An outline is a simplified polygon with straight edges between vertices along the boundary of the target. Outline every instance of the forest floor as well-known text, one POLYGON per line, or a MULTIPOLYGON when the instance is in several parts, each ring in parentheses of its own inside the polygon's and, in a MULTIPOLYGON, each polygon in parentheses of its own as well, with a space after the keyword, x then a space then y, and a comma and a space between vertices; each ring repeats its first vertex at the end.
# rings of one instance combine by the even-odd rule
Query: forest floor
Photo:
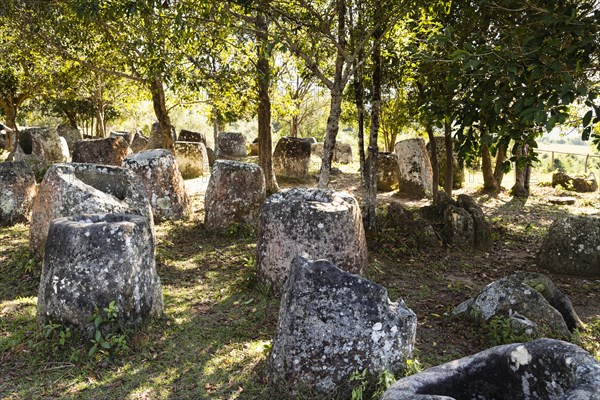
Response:
MULTIPOLYGON (((31 259, 27 249, 28 227, 24 225, 0 229, 0 399, 262 399, 315 398, 311 395, 293 395, 266 384, 264 366, 277 321, 279 300, 268 293, 255 279, 256 230, 239 225, 220 233, 207 231, 203 224, 203 198, 208 177, 187 181, 195 213, 190 221, 160 224, 156 227, 157 269, 162 281, 166 315, 125 336, 127 346, 110 341, 111 348, 88 354, 93 343, 80 343, 61 326, 46 326, 40 334, 35 318, 41 262, 31 259)), ((456 192, 473 195, 493 225, 494 247, 489 253, 466 251, 449 247, 419 250, 393 233, 393 227, 382 231, 376 241, 369 244, 370 270, 367 277, 387 288, 391 301, 401 298, 418 316, 415 358, 423 369, 480 351, 493 345, 486 328, 452 315, 453 308, 493 281, 519 270, 545 273, 569 298, 588 329, 573 339, 600 359, 600 281, 549 273, 536 264, 536 254, 551 222, 560 215, 574 214, 595 215, 599 214, 598 193, 578 194, 544 186, 540 183, 526 200, 511 199, 505 192, 495 197, 478 194, 476 184, 456 192), (573 206, 550 205, 547 197, 566 194, 577 199, 573 206)), ((341 166, 343 173, 334 178, 332 188, 350 191, 360 198, 357 165, 341 166)), ((400 202, 409 209, 426 205, 428 201, 408 202, 391 193, 379 195, 379 203, 400 202)), ((317 185, 313 179, 306 182, 281 183, 282 187, 317 185)), ((419 365, 411 363, 413 373, 419 365)))

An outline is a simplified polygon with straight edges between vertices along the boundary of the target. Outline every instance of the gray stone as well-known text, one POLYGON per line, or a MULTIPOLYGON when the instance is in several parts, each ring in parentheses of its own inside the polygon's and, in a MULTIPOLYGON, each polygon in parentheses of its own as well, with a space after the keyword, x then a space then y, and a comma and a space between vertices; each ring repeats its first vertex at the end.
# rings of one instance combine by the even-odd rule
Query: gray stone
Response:
POLYGON ((138 214, 152 220, 152 213, 149 202, 139 178, 132 172, 119 167, 74 163, 70 164, 56 164, 49 168, 40 185, 38 194, 34 202, 30 232, 30 247, 33 253, 41 255, 44 251, 49 226, 52 220, 63 217, 85 214, 102 213, 125 213, 138 214))
POLYGON ((216 156, 214 150, 211 148, 207 147, 206 149, 208 158, 209 166, 209 167, 213 167, 214 164, 216 160, 216 156))
POLYGON ((394 303, 389 300, 387 292, 382 286, 341 270, 325 259, 313 262, 297 256, 293 261, 280 308, 279 319, 271 351, 267 360, 267 368, 269 379, 292 388, 306 387, 329 393, 345 383, 353 372, 367 370, 373 377, 386 370, 396 374, 404 368, 406 359, 412 354, 416 331, 416 315, 400 300, 394 303))
POLYGON ((127 141, 121 137, 108 137, 110 138, 85 140, 74 143, 73 156, 73 162, 84 163, 89 163, 105 165, 121 166, 126 156, 132 153, 127 141))
POLYGON ((142 131, 138 129, 135 134, 131 143, 130 147, 133 153, 138 153, 147 149, 148 148, 149 140, 143 135, 142 131))
POLYGON ((33 202, 37 192, 37 188, 33 171, 24 162, 1 162, 0 167, 0 226, 11 226, 20 223, 28 223, 30 219, 33 202))
MULTIPOLYGON (((350 144, 336 142, 332 161, 338 163, 347 164, 352 163, 352 148, 350 144)), ((312 138, 304 138, 311 143, 311 151, 313 155, 322 158, 324 147, 324 142, 316 142, 316 139, 312 138)))
POLYGON ((119 137, 123 138, 131 147, 134 137, 134 135, 129 132, 125 131, 112 131, 109 133, 109 137, 115 138, 119 137))
POLYGON ((561 186, 565 189, 570 190, 577 192, 594 192, 598 190, 598 184, 593 172, 586 177, 572 177, 568 175, 561 172, 554 172, 552 178, 552 187, 561 186))
POLYGON ((395 151, 398 158, 399 168, 399 193, 404 196, 412 198, 423 198, 432 194, 432 169, 429 157, 423 139, 418 138, 414 139, 406 139, 395 144, 395 151))
POLYGON ((324 189, 295 188, 281 191, 269 197, 261 209, 260 214, 257 253, 257 266, 259 278, 270 285, 276 293, 280 293, 287 278, 291 262, 297 256, 315 259, 322 258, 329 260, 341 269, 363 275, 368 269, 367 247, 360 209, 355 197, 347 193, 324 189))
POLYGON ((600 219, 592 217, 576 216, 567 216, 555 220, 550 227, 537 256, 537 261, 539 266, 555 273, 588 277, 600 277, 600 219))
POLYGON ((129 327, 137 326, 152 316, 157 316, 163 313, 162 289, 155 267, 155 249, 152 225, 146 217, 129 214, 92 214, 56 219, 50 225, 38 295, 37 321, 40 328, 51 322, 75 327, 89 338, 93 337, 95 330, 94 322, 89 320, 90 316, 106 307, 114 301, 117 309, 116 326, 129 327))
POLYGON ((258 138, 257 138, 250 144, 249 145, 249 156, 258 156, 259 154, 259 149, 258 138))
POLYGON ((482 209, 475 201, 473 198, 465 194, 460 194, 457 198, 457 203, 459 207, 467 211, 473 220, 474 234, 473 248, 480 250, 487 251, 491 250, 493 243, 491 228, 490 224, 486 219, 482 209))
MULTIPOLYGON (((447 163, 445 141, 445 137, 435 137, 436 145, 436 151, 439 175, 439 184, 441 187, 445 187, 445 179, 447 167, 447 163)), ((465 177, 463 165, 459 163, 455 152, 452 160, 453 172, 453 182, 452 189, 460 189, 464 185, 465 177)), ((426 147, 431 160, 431 142, 428 142, 426 147)))
POLYGON ((209 161, 205 145, 201 142, 179 141, 174 144, 175 157, 181 174, 184 179, 190 179, 199 177, 205 174, 209 173, 209 161))
POLYGON ((181 130, 177 139, 178 141, 183 142, 196 142, 203 143, 206 147, 207 143, 206 138, 202 133, 186 130, 181 130))
POLYGON ((560 205, 571 205, 575 204, 576 200, 574 197, 563 197, 553 196, 548 198, 548 201, 553 204, 560 205))
POLYGON ((530 339, 540 337, 551 336, 563 339, 569 339, 574 329, 583 327, 568 298, 557 289, 550 279, 539 274, 521 272, 491 283, 487 286, 476 296, 458 306, 455 310, 456 315, 464 313, 474 318, 489 321, 495 317, 501 317, 510 321, 512 328, 516 334, 530 339))
POLYGON ((142 182, 153 211, 154 221, 158 223, 164 220, 179 220, 188 218, 191 212, 190 203, 185 188, 185 184, 174 157, 167 149, 153 149, 130 155, 124 159, 122 166, 136 173, 142 182))
POLYGON ((246 140, 242 133, 236 132, 223 132, 218 135, 218 151, 217 158, 237 158, 246 156, 246 140))
POLYGON ((470 356, 431 368, 421 373, 398 380, 384 394, 381 400, 457 400, 461 399, 496 400, 597 400, 600 392, 600 364, 586 351, 573 344, 551 339, 539 339, 528 343, 498 346, 470 356))
POLYGON ((83 140, 83 136, 80 130, 71 126, 67 124, 62 124, 57 126, 57 134, 65 139, 68 145, 69 151, 73 152, 74 144, 78 141, 83 140))
POLYGON ((398 160, 396 154, 387 152, 379 152, 377 166, 377 191, 388 192, 397 189, 399 184, 399 169, 398 160))
POLYGON ((266 194, 265 178, 262 169, 255 164, 226 160, 217 160, 214 165, 205 196, 205 225, 210 229, 225 229, 234 224, 257 224, 260 208, 265 200, 266 194))
POLYGON ((273 154, 273 168, 276 176, 286 177, 300 179, 306 179, 308 176, 311 152, 311 144, 304 139, 288 137, 283 137, 278 141, 273 154))
POLYGON ((47 128, 42 127, 38 128, 27 128, 19 132, 20 138, 28 138, 31 142, 31 152, 28 154, 22 146, 18 146, 16 150, 10 158, 15 161, 22 161, 31 166, 37 178, 41 179, 46 171, 52 164, 66 162, 70 160, 69 150, 65 139, 59 136, 56 132, 47 128))
MULTIPOLYGON (((160 133, 160 125, 157 121, 152 125, 150 134, 149 141, 147 148, 152 149, 163 148, 163 143, 164 141, 162 136, 160 133)), ((177 137, 175 127, 172 125, 170 125, 171 135, 173 143, 177 140, 177 137)))

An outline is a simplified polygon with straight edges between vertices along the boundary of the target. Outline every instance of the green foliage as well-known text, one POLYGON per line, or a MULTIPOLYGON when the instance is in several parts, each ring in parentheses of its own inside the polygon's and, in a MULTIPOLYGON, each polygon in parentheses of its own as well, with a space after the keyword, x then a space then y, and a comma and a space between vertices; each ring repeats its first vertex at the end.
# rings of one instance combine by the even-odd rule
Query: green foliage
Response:
POLYGON ((98 352, 104 355, 126 351, 128 347, 125 334, 114 333, 118 310, 115 302, 111 301, 108 307, 103 308, 104 314, 97 311, 88 318, 88 322, 93 322, 94 328, 94 334, 91 340, 92 345, 87 352, 88 357, 92 357, 98 352))
POLYGON ((491 318, 486 324, 487 335, 490 343, 493 346, 527 341, 527 336, 522 328, 512 322, 510 318, 500 315, 498 315, 491 318))
POLYGON ((387 370, 381 371, 377 376, 375 381, 367 372, 367 368, 361 371, 355 370, 348 379, 349 384, 352 389, 351 396, 351 400, 365 400, 368 398, 372 400, 376 400, 381 398, 385 392, 396 380, 395 376, 387 370))

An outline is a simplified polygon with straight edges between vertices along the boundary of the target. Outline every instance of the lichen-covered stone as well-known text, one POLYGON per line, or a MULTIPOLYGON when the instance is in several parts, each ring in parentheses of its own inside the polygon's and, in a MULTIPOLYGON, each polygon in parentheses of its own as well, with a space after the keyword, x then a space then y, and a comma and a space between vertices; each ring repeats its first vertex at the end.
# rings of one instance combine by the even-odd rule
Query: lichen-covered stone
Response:
MULTIPOLYGON (((332 161, 338 163, 347 164, 352 163, 353 158, 352 155, 352 148, 350 144, 336 142, 332 161)), ((308 140, 311 145, 311 150, 313 155, 320 158, 322 157, 324 148, 324 142, 316 142, 316 139, 312 138, 305 138, 303 139, 308 140)))
POLYGON ((31 140, 31 150, 28 154, 22 146, 17 148, 10 158, 15 161, 22 161, 30 165, 38 179, 41 179, 46 170, 53 164, 66 162, 70 160, 70 156, 68 146, 65 139, 59 136, 56 131, 42 127, 37 128, 27 128, 19 132, 20 138, 28 138, 27 141, 31 140))
POLYGON ((37 188, 33 171, 23 162, 1 162, 0 167, 0 226, 11 226, 20 223, 27 223, 30 219, 33 202, 37 192, 37 188))
POLYGON ((206 138, 202 133, 186 130, 181 130, 177 139, 178 141, 183 142, 190 142, 203 143, 206 147, 207 143, 206 138))
POLYGON ((244 162, 225 160, 217 160, 214 165, 205 196, 205 226, 211 229, 225 229, 234 224, 256 224, 259 214, 261 205, 265 202, 266 190, 264 174, 262 170, 258 165, 244 162))
POLYGON ((94 322, 88 318, 114 301, 117 309, 117 324, 126 327, 137 326, 150 317, 162 314, 163 306, 161 284, 155 268, 155 251, 153 229, 148 218, 130 214, 93 214, 55 219, 50 226, 38 295, 37 321, 40 328, 51 322, 74 327, 88 337, 93 337, 95 331, 94 322))
POLYGON ((189 199, 187 195, 183 178, 172 153, 164 149, 153 149, 130 155, 123 162, 123 167, 127 168, 136 173, 142 182, 151 205, 154 217, 154 221, 158 223, 164 220, 179 220, 187 218, 191 212, 189 199))
POLYGON ((216 160, 216 156, 214 151, 212 148, 208 147, 206 149, 208 158, 209 166, 210 167, 212 168, 216 160))
POLYGON ((423 198, 432 194, 432 176, 433 174, 429 156, 423 139, 418 138, 414 139, 406 139, 395 144, 395 151, 398 158, 399 168, 399 193, 404 196, 412 198, 423 198))
POLYGON ((278 141, 273 154, 273 168, 276 175, 279 176, 300 179, 306 179, 308 176, 311 152, 311 144, 303 138, 283 137, 278 141))
POLYGON ((382 286, 341 270, 326 260, 312 262, 301 257, 297 257, 293 260, 280 307, 279 318, 271 352, 266 360, 269 380, 282 383, 291 388, 306 387, 327 393, 331 392, 348 381, 349 376, 356 371, 367 370, 373 377, 385 370, 396 374, 404 368, 406 359, 412 354, 416 330, 416 315, 400 300, 393 304, 389 299, 386 290, 382 286))
MULTIPOLYGON (((163 136, 160 132, 160 123, 156 122, 152 124, 147 149, 158 149, 163 148, 164 140, 163 136)), ((177 140, 177 137, 175 127, 172 125, 170 125, 170 135, 172 139, 173 143, 177 140)))
MULTIPOLYGON (((441 136, 442 137, 435 137, 436 147, 436 151, 439 175, 439 184, 441 187, 445 187, 445 179, 447 167, 447 162, 445 141, 445 137, 441 136)), ((452 159, 453 175, 453 182, 452 189, 460 189, 464 185, 465 177, 463 165, 459 163, 455 152, 452 159)), ((428 142, 426 147, 431 160, 431 142, 428 142)))
POLYGON ((57 126, 57 134, 65 139, 67 143, 69 150, 72 151, 76 142, 83 140, 83 136, 80 130, 71 126, 67 124, 62 124, 57 126))
POLYGON ((470 356, 441 365, 399 380, 384 393, 382 400, 457 400, 461 399, 496 400, 596 400, 600 391, 600 363, 590 354, 576 345, 557 340, 547 339, 539 339, 528 343, 498 346, 470 356))
POLYGON ((43 254, 48 233, 48 228, 52 220, 63 217, 85 214, 102 213, 125 213, 138 214, 152 220, 152 213, 149 202, 139 178, 132 172, 119 167, 105 166, 101 165, 72 163, 70 164, 56 164, 49 168, 40 185, 38 194, 34 202, 30 233, 30 247, 33 252, 39 255, 43 254))
POLYGON ((598 190, 598 184, 596 179, 593 173, 586 177, 572 177, 564 173, 560 172, 554 172, 552 178, 552 187, 561 186, 565 189, 570 190, 577 192, 594 192, 598 190))
POLYGON ((242 133, 236 132, 223 132, 218 135, 218 151, 217 158, 237 158, 246 156, 246 140, 242 133))
POLYGON ((576 216, 567 216, 555 220, 550 227, 537 256, 539 266, 556 273, 570 275, 596 277, 600 276, 600 219, 592 217, 576 216))
POLYGON ((109 137, 122 137, 128 144, 130 146, 134 138, 134 134, 131 133, 126 131, 112 131, 109 133, 109 137))
POLYGON ((138 129, 135 134, 131 143, 130 147, 133 153, 138 153, 147 149, 149 143, 149 139, 143 135, 142 131, 138 129))
POLYGON ((377 191, 388 192, 397 189, 399 184, 399 166, 397 157, 395 153, 383 152, 379 152, 377 162, 377 191))
POLYGON ((132 153, 127 141, 122 137, 108 137, 110 138, 85 140, 74 143, 73 156, 73 162, 84 163, 89 163, 105 165, 121 166, 126 156, 132 153))
POLYGON ((269 197, 261 209, 259 223, 259 240, 257 248, 257 265, 259 278, 270 285, 276 292, 280 293, 287 278, 291 262, 297 255, 313 259, 327 259, 343 270, 362 275, 368 270, 367 247, 360 209, 357 200, 348 193, 324 189, 295 188, 281 191, 269 197))
POLYGON ((489 284, 476 296, 458 306, 455 310, 456 314, 465 314, 474 318, 489 321, 493 318, 498 317, 509 320, 514 333, 528 339, 551 336, 567 340, 571 335, 571 330, 583 327, 568 298, 558 290, 550 280, 542 275, 530 273, 518 273, 489 284))
POLYGON ((181 174, 184 179, 190 179, 199 177, 209 172, 209 161, 205 145, 201 142, 183 141, 179 141, 174 144, 175 157, 181 174))

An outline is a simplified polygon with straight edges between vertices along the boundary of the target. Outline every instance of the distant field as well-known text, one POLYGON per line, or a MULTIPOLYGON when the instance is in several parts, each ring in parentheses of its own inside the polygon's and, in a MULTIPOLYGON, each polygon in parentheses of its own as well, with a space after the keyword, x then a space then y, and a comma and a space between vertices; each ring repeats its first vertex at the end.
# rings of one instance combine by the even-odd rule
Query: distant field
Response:
POLYGON ((600 153, 591 146, 583 145, 559 144, 539 144, 538 150, 552 151, 577 154, 581 154, 585 155, 590 154, 600 155, 600 153))

